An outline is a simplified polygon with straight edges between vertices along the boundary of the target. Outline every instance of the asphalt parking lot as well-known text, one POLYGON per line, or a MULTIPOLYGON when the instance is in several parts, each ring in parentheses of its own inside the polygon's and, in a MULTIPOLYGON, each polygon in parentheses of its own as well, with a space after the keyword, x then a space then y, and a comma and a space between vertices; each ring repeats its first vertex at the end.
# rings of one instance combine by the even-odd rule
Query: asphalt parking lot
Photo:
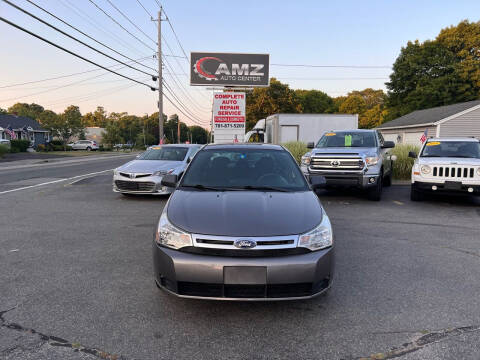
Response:
POLYGON ((64 182, 3 194, 0 198, 0 357, 6 359, 224 359, 357 359, 361 358, 442 359, 479 359, 480 349, 480 199, 430 198, 420 203, 410 202, 408 186, 394 186, 386 188, 381 202, 372 202, 354 193, 336 192, 319 194, 333 224, 336 243, 336 273, 333 287, 328 295, 307 301, 254 303, 218 302, 177 299, 157 289, 153 280, 151 254, 153 227, 166 202, 165 197, 125 197, 111 192, 111 172, 73 182, 64 182))

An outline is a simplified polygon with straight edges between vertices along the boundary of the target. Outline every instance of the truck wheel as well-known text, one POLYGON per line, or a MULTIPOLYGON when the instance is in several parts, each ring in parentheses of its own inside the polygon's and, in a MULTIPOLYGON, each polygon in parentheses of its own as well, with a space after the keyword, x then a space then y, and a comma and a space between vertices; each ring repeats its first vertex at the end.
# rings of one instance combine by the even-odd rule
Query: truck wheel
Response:
POLYGON ((383 176, 379 176, 377 182, 377 184, 368 191, 368 196, 369 200, 376 201, 380 201, 382 193, 382 190, 383 176))
POLYGON ((415 188, 414 184, 411 185, 411 190, 410 197, 411 201, 422 201, 423 199, 423 194, 415 188))
POLYGON ((385 177, 383 185, 386 187, 388 187, 392 185, 392 173, 391 171, 387 177, 385 177))

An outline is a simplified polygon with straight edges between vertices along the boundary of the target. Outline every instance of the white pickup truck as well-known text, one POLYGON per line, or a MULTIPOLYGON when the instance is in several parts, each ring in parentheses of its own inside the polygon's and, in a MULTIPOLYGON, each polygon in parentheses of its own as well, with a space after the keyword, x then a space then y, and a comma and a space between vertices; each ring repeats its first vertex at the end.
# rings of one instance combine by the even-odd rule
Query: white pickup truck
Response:
POLYGON ((419 201, 423 199, 423 195, 427 192, 444 192, 456 194, 462 193, 476 195, 480 195, 480 140, 473 138, 429 138, 422 147, 418 157, 415 152, 410 152, 409 156, 416 159, 412 168, 411 187, 411 201, 419 201))

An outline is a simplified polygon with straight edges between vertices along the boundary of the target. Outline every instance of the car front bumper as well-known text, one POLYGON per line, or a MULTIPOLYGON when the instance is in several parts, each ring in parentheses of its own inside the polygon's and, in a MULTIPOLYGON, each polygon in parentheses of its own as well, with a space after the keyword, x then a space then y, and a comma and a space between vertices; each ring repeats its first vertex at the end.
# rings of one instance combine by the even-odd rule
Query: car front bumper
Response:
POLYGON ((146 195, 167 195, 172 193, 176 189, 169 187, 164 186, 161 184, 162 176, 151 176, 132 179, 119 175, 114 175, 113 180, 113 192, 129 194, 146 195))
MULTIPOLYGON (((162 247, 153 242, 153 251, 155 278, 157 286, 179 297, 218 300, 257 301, 268 301, 306 299, 317 296, 329 289, 332 283, 334 267, 334 247, 299 255, 292 255, 269 257, 230 257, 194 254, 162 247), (248 280, 242 279, 242 272, 248 272, 253 268, 258 269, 265 276, 261 279, 248 280), (227 272, 232 270, 240 273, 233 276, 227 276, 227 272)), ((256 251, 254 250, 237 250, 241 251, 256 251)))
POLYGON ((423 182, 415 181, 412 185, 413 189, 419 191, 425 192, 436 193, 463 194, 467 194, 480 196, 480 185, 467 184, 460 182, 453 182, 449 183, 441 182, 423 182), (435 185, 436 190, 432 190, 435 185), (467 190, 471 187, 472 191, 467 190))
POLYGON ((349 187, 368 188, 376 185, 378 181, 379 175, 377 174, 372 174, 353 172, 344 172, 340 171, 336 172, 332 171, 326 172, 319 171, 317 172, 309 172, 304 175, 308 178, 311 177, 320 176, 325 177, 327 187, 328 186, 344 186, 349 187))

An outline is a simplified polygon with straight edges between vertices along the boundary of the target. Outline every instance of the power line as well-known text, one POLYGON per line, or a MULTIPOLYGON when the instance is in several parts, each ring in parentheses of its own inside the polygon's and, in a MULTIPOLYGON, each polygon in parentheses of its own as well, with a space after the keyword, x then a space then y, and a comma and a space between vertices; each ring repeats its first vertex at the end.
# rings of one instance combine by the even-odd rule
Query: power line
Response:
MULTIPOLYGON (((96 68, 98 69, 94 69, 75 73, 60 76, 54 77, 38 80, 21 83, 7 85, 5 86, 0 86, 0 89, 26 85, 30 84, 43 82, 65 78, 83 74, 93 72, 100 71, 101 69, 96 68)), ((142 58, 136 60, 140 61, 151 57, 145 57, 147 58, 142 58)), ((116 67, 120 65, 116 64, 115 65, 108 67, 111 68, 116 67)))
POLYGON ((104 56, 109 58, 113 60, 134 70, 138 71, 147 75, 152 76, 152 79, 156 77, 142 70, 132 66, 107 54, 102 51, 97 49, 69 34, 49 23, 40 18, 24 9, 14 4, 7 0, 3 0, 4 2, 22 12, 26 14, 40 22, 73 40, 104 56))
POLYGON ((188 57, 179 39, 174 28, 173 29, 173 25, 170 20, 164 9, 163 10, 163 11, 165 15, 167 22, 168 22, 171 29, 176 39, 178 44, 184 55, 185 60, 189 61, 188 58, 188 57))
POLYGON ((109 0, 106 1, 115 9, 129 22, 146 37, 150 39, 154 44, 157 44, 157 42, 147 34, 139 27, 133 22, 131 21, 129 17, 128 17, 117 7, 109 0))
POLYGON ((151 18, 153 19, 153 16, 152 15, 145 7, 141 2, 140 0, 136 0, 137 2, 150 17, 151 18))
POLYGON ((117 21, 109 14, 98 5, 92 0, 89 0, 89 2, 93 4, 97 9, 103 13, 125 31, 133 37, 138 41, 148 48, 153 51, 155 51, 156 50, 147 44, 142 40, 132 33, 117 21))
POLYGON ((156 71, 157 70, 149 66, 143 64, 123 54, 100 41, 87 34, 83 31, 72 25, 68 23, 54 14, 42 7, 30 0, 25 0, 28 2, 39 9, 44 12, 71 28, 83 35, 99 44, 123 57, 128 59, 146 68, 156 71))
POLYGON ((184 113, 177 105, 172 102, 166 94, 163 94, 163 95, 169 102, 172 106, 173 106, 185 116, 189 119, 193 121, 196 124, 201 126, 201 124, 199 124, 193 119, 189 116, 184 113))
POLYGON ((154 91, 158 89, 147 84, 134 79, 125 75, 121 74, 95 62, 84 57, 59 45, 28 30, 0 16, 0 20, 22 31, 43 41, 53 46, 87 62, 108 71, 124 78, 145 86, 149 88, 154 91))
POLYGON ((327 80, 387 80, 390 78, 386 77, 348 77, 328 78, 305 78, 307 77, 301 78, 280 77, 277 77, 277 79, 286 80, 318 80, 322 81, 327 80))
POLYGON ((390 69, 393 67, 389 66, 384 66, 354 65, 319 65, 297 64, 286 64, 272 63, 271 66, 293 67, 301 67, 322 68, 368 68, 366 69, 375 68, 381 68, 390 69))

